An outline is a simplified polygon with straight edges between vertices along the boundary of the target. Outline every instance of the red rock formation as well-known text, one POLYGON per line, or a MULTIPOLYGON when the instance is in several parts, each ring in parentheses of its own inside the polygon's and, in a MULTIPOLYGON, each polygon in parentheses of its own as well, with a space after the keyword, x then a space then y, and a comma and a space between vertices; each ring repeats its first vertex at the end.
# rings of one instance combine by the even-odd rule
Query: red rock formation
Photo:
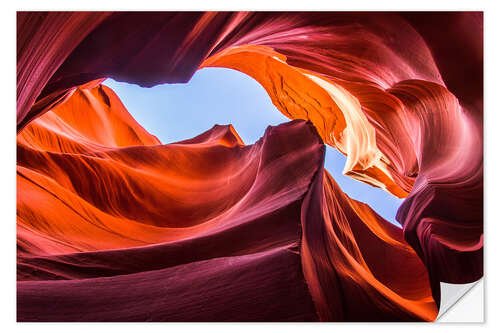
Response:
POLYGON ((367 206, 348 198, 323 168, 324 146, 311 123, 296 121, 267 129, 262 139, 246 147, 232 127, 219 125, 193 139, 163 146, 134 122, 114 93, 104 85, 91 88, 78 88, 67 101, 28 124, 18 137, 18 319, 48 321, 185 320, 432 320, 437 314, 425 268, 415 252, 404 242, 402 230, 385 221, 367 206), (79 305, 82 300, 93 303, 84 310, 79 305), (138 298, 146 298, 139 307, 136 302, 138 298), (125 292, 135 285, 133 293, 125 292))
MULTIPOLYGON (((396 216, 403 226, 404 237, 424 263, 424 269, 401 236, 373 213, 345 197, 328 176, 323 180, 321 162, 303 163, 297 179, 283 179, 259 196, 274 195, 276 190, 297 192, 303 234, 300 249, 303 270, 320 320, 433 319, 435 306, 426 289, 430 280, 434 301, 439 304, 439 282, 462 283, 474 281, 482 277, 482 13, 473 13, 179 13, 163 13, 18 13, 18 229, 20 279, 89 278, 112 275, 112 268, 98 262, 88 270, 74 268, 89 260, 82 252, 129 248, 194 237, 213 228, 207 221, 221 217, 247 195, 259 173, 256 163, 267 151, 244 145, 231 128, 216 128, 192 140, 165 147, 133 121, 114 94, 98 84, 102 78, 109 77, 148 86, 168 82, 186 82, 198 67, 217 66, 237 69, 255 78, 267 91, 276 107, 289 118, 310 120, 322 140, 347 155, 345 173, 368 184, 382 188, 399 197, 407 197, 396 216), (381 263, 369 258, 373 244, 391 249, 389 262, 408 262, 408 271, 419 272, 415 282, 403 272, 387 274, 381 263), (366 311, 356 314, 349 300, 356 298, 366 311), (177 179, 180 168, 185 169, 182 182, 166 180, 177 179), (165 160, 177 166, 165 171, 165 160), (233 162, 221 166, 222 157, 233 162), (228 183, 237 182, 237 193, 228 183), (340 255, 345 262, 331 262, 340 255), (205 172, 215 173, 208 182, 205 172), (227 179, 216 175, 235 175, 227 179)), ((310 153, 312 142, 298 138, 293 129, 305 126, 295 123, 266 132, 262 142, 268 141, 273 131, 284 138, 272 146, 272 154, 287 156, 285 165, 310 153)), ((22 281, 19 293, 22 307, 28 306, 34 286, 22 281)), ((120 274, 149 271, 131 264, 134 268, 115 268, 120 274)), ((123 320, 123 312, 108 319, 123 320)))

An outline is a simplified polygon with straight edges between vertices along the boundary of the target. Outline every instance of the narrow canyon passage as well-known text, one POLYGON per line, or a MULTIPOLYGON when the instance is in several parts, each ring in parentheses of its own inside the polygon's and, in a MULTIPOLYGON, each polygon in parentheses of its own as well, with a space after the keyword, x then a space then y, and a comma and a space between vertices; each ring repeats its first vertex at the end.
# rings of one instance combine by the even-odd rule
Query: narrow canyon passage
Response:
MULTIPOLYGON (((207 130, 216 124, 232 124, 245 144, 252 144, 262 136, 267 126, 275 126, 290 120, 277 110, 265 90, 252 78, 238 71, 221 68, 204 68, 197 71, 187 84, 169 84, 146 88, 108 79, 102 83, 115 91, 133 117, 149 132, 153 134, 164 144, 180 141, 193 137, 207 130)), ((346 194, 352 198, 366 203, 387 220, 400 227, 395 219, 397 211, 403 200, 396 197, 379 188, 369 186, 342 174, 346 160, 346 157, 334 148, 326 146, 325 167, 346 194)))

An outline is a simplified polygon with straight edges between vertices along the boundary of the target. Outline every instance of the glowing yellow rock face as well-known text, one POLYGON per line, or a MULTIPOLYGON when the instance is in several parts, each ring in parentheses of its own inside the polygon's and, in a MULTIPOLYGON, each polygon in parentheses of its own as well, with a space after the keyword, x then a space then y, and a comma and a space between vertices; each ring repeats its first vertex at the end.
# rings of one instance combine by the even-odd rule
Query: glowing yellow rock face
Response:
POLYGON ((380 187, 399 197, 406 197, 407 192, 395 183, 387 167, 388 161, 377 146, 375 130, 368 120, 358 99, 340 84, 329 80, 307 70, 288 65, 285 57, 268 47, 253 45, 246 45, 229 48, 206 60, 202 63, 201 67, 223 67, 230 68, 243 72, 257 80, 267 91, 273 103, 283 114, 291 119, 302 119, 311 121, 316 127, 324 142, 336 148, 347 157, 344 174, 374 186, 380 187))

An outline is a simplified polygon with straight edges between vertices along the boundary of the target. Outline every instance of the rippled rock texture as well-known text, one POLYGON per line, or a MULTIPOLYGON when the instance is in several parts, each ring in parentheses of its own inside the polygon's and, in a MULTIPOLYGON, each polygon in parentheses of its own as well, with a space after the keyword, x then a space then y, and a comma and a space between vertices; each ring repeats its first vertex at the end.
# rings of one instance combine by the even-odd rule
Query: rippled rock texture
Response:
POLYGON ((18 321, 434 321, 440 301, 439 282, 469 283, 483 275, 482 13, 290 13, 220 12, 149 13, 19 12, 17 24, 17 167, 18 321), (266 130, 259 142, 246 146, 232 126, 216 126, 192 139, 164 145, 132 118, 113 91, 100 83, 107 77, 148 87, 162 83, 186 82, 198 68, 228 67, 250 75, 265 88, 276 108, 293 121, 266 130), (377 186, 405 200, 396 215, 402 229, 391 224, 366 205, 347 197, 323 167, 325 144, 331 145, 347 156, 344 173, 371 186, 377 186))

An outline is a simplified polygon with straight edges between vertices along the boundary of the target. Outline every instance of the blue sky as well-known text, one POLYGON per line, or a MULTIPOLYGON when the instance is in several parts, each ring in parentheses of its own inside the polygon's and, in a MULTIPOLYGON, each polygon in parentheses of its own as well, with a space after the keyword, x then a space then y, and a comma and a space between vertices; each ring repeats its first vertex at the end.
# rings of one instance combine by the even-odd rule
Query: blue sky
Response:
MULTIPOLYGON (((276 109, 263 87, 250 77, 238 71, 220 68, 205 68, 198 71, 187 84, 168 84, 145 88, 108 79, 103 83, 115 91, 134 118, 147 130, 158 137, 164 144, 191 138, 209 129, 215 124, 232 124, 245 143, 252 144, 262 136, 267 126, 290 121, 276 109)), ((396 224, 395 217, 398 208, 402 201, 382 190, 354 180, 342 174, 346 158, 332 147, 327 146, 325 167, 331 174, 344 192, 354 199, 367 203, 383 217, 396 224)))

